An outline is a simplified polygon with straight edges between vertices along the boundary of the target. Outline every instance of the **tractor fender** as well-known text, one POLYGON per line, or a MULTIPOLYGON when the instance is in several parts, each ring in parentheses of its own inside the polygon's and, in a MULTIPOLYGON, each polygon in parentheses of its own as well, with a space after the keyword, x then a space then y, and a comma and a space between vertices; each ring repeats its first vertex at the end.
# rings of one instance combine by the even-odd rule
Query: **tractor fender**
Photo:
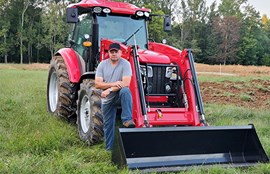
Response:
POLYGON ((95 72, 87 72, 83 74, 80 79, 79 83, 80 83, 85 79, 95 79, 95 72))
POLYGON ((86 71, 85 68, 85 62, 81 56, 72 49, 70 48, 62 48, 56 52, 55 56, 59 55, 63 58, 66 65, 69 77, 69 80, 74 83, 78 83, 80 80, 82 74, 86 71))

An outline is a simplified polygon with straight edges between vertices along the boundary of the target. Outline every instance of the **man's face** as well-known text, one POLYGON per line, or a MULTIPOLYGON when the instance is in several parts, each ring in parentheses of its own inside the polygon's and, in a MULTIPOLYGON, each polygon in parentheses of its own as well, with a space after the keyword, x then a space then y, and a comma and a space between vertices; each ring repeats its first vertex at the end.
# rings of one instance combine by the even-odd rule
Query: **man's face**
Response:
POLYGON ((118 61, 120 59, 122 51, 121 53, 121 50, 117 50, 113 49, 111 50, 109 50, 109 57, 110 57, 112 61, 118 61))

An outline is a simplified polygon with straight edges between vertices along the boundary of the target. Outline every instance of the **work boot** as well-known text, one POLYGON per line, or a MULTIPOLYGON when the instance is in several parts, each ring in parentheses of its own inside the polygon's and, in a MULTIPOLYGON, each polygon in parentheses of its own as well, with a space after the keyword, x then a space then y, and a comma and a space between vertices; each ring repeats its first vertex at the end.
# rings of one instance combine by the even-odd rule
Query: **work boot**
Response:
POLYGON ((123 124, 125 128, 135 128, 135 123, 131 120, 124 122, 123 124))

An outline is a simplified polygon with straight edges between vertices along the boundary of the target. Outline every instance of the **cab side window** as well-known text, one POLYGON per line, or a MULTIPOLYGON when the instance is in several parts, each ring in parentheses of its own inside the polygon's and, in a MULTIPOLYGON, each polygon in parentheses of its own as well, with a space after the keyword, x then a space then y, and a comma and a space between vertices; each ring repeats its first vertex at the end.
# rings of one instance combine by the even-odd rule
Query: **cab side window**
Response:
POLYGON ((79 18, 79 22, 76 24, 73 37, 74 45, 73 43, 72 48, 76 51, 82 56, 85 48, 83 45, 83 41, 84 43, 85 39, 84 35, 86 34, 90 35, 90 39, 91 38, 92 32, 92 19, 90 15, 91 14, 83 14, 78 17, 79 18))

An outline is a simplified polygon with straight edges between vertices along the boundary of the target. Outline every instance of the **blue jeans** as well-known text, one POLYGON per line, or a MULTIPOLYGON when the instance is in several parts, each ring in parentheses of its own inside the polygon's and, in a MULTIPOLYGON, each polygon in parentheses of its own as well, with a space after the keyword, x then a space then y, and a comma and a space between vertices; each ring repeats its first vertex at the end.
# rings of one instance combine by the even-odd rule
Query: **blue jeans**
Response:
POLYGON ((118 91, 119 92, 114 92, 104 99, 102 99, 102 103, 101 108, 103 115, 104 133, 106 146, 106 150, 112 150, 113 145, 114 141, 114 135, 115 121, 117 109, 117 106, 122 106, 122 108, 121 119, 123 123, 127 121, 132 120, 132 97, 129 88, 125 87, 118 91))

